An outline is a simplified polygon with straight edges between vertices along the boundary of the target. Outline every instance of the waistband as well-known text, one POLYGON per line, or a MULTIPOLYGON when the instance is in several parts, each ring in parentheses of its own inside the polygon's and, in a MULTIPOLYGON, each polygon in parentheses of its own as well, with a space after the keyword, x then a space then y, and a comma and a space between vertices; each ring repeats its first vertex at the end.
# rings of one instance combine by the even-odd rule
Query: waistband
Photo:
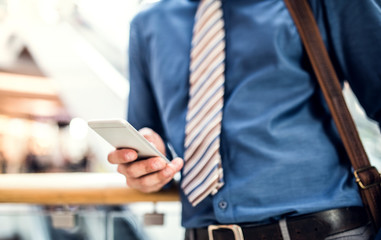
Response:
POLYGON ((251 224, 235 225, 211 225, 207 228, 202 228, 186 229, 186 239, 193 240, 233 240, 231 239, 239 240, 248 239, 252 240, 261 239, 282 240, 284 239, 285 231, 291 238, 291 240, 303 240, 307 239, 312 240, 320 240, 325 238, 328 236, 351 230, 365 225, 369 223, 369 218, 364 208, 360 207, 348 207, 323 211, 315 213, 286 218, 278 222, 264 225, 251 224))

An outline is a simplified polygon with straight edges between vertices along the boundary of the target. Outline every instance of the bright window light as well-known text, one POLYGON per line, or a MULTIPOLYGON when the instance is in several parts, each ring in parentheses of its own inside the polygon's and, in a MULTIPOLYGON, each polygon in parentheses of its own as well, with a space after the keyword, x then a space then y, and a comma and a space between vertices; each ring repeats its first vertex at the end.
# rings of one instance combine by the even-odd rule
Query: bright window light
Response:
POLYGON ((73 118, 70 123, 70 135, 75 139, 82 139, 86 138, 88 130, 88 127, 86 121, 80 118, 73 118))

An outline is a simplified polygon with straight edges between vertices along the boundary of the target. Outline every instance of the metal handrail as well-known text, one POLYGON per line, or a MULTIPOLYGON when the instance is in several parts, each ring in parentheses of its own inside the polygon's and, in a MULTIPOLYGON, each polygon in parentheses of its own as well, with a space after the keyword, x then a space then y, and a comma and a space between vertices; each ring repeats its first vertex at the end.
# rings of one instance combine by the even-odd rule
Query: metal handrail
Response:
POLYGON ((30 204, 53 205, 68 205, 72 204, 85 205, 102 204, 106 205, 119 204, 123 204, 135 202, 168 202, 179 201, 179 196, 176 189, 171 189, 154 193, 143 193, 128 187, 122 175, 115 173, 89 173, 50 173, 28 174, 0 174, 0 203, 19 203, 30 204))

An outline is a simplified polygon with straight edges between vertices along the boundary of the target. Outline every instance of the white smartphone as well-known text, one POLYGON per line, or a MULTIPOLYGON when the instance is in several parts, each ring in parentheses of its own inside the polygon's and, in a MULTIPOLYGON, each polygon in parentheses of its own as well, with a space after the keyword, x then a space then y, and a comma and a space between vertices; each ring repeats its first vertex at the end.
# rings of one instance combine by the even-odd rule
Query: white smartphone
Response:
POLYGON ((158 156, 164 159, 169 163, 170 161, 158 150, 150 142, 145 139, 143 135, 138 132, 130 123, 123 119, 97 119, 88 121, 88 126, 109 143, 116 148, 130 148, 136 150, 138 154, 138 158, 145 158, 158 156))

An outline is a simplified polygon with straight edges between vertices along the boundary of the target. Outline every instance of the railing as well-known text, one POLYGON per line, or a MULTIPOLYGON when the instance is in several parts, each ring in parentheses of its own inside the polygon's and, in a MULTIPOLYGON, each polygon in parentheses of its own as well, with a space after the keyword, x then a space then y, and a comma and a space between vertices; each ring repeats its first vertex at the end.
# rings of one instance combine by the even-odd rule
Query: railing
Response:
POLYGON ((48 205, 93 204, 101 204, 105 205, 116 204, 122 204, 136 202, 159 202, 163 201, 168 202, 179 201, 178 191, 172 189, 155 193, 146 194, 127 187, 123 176, 116 173, 41 173, 39 174, 0 174, 0 203, 19 203, 48 205))

